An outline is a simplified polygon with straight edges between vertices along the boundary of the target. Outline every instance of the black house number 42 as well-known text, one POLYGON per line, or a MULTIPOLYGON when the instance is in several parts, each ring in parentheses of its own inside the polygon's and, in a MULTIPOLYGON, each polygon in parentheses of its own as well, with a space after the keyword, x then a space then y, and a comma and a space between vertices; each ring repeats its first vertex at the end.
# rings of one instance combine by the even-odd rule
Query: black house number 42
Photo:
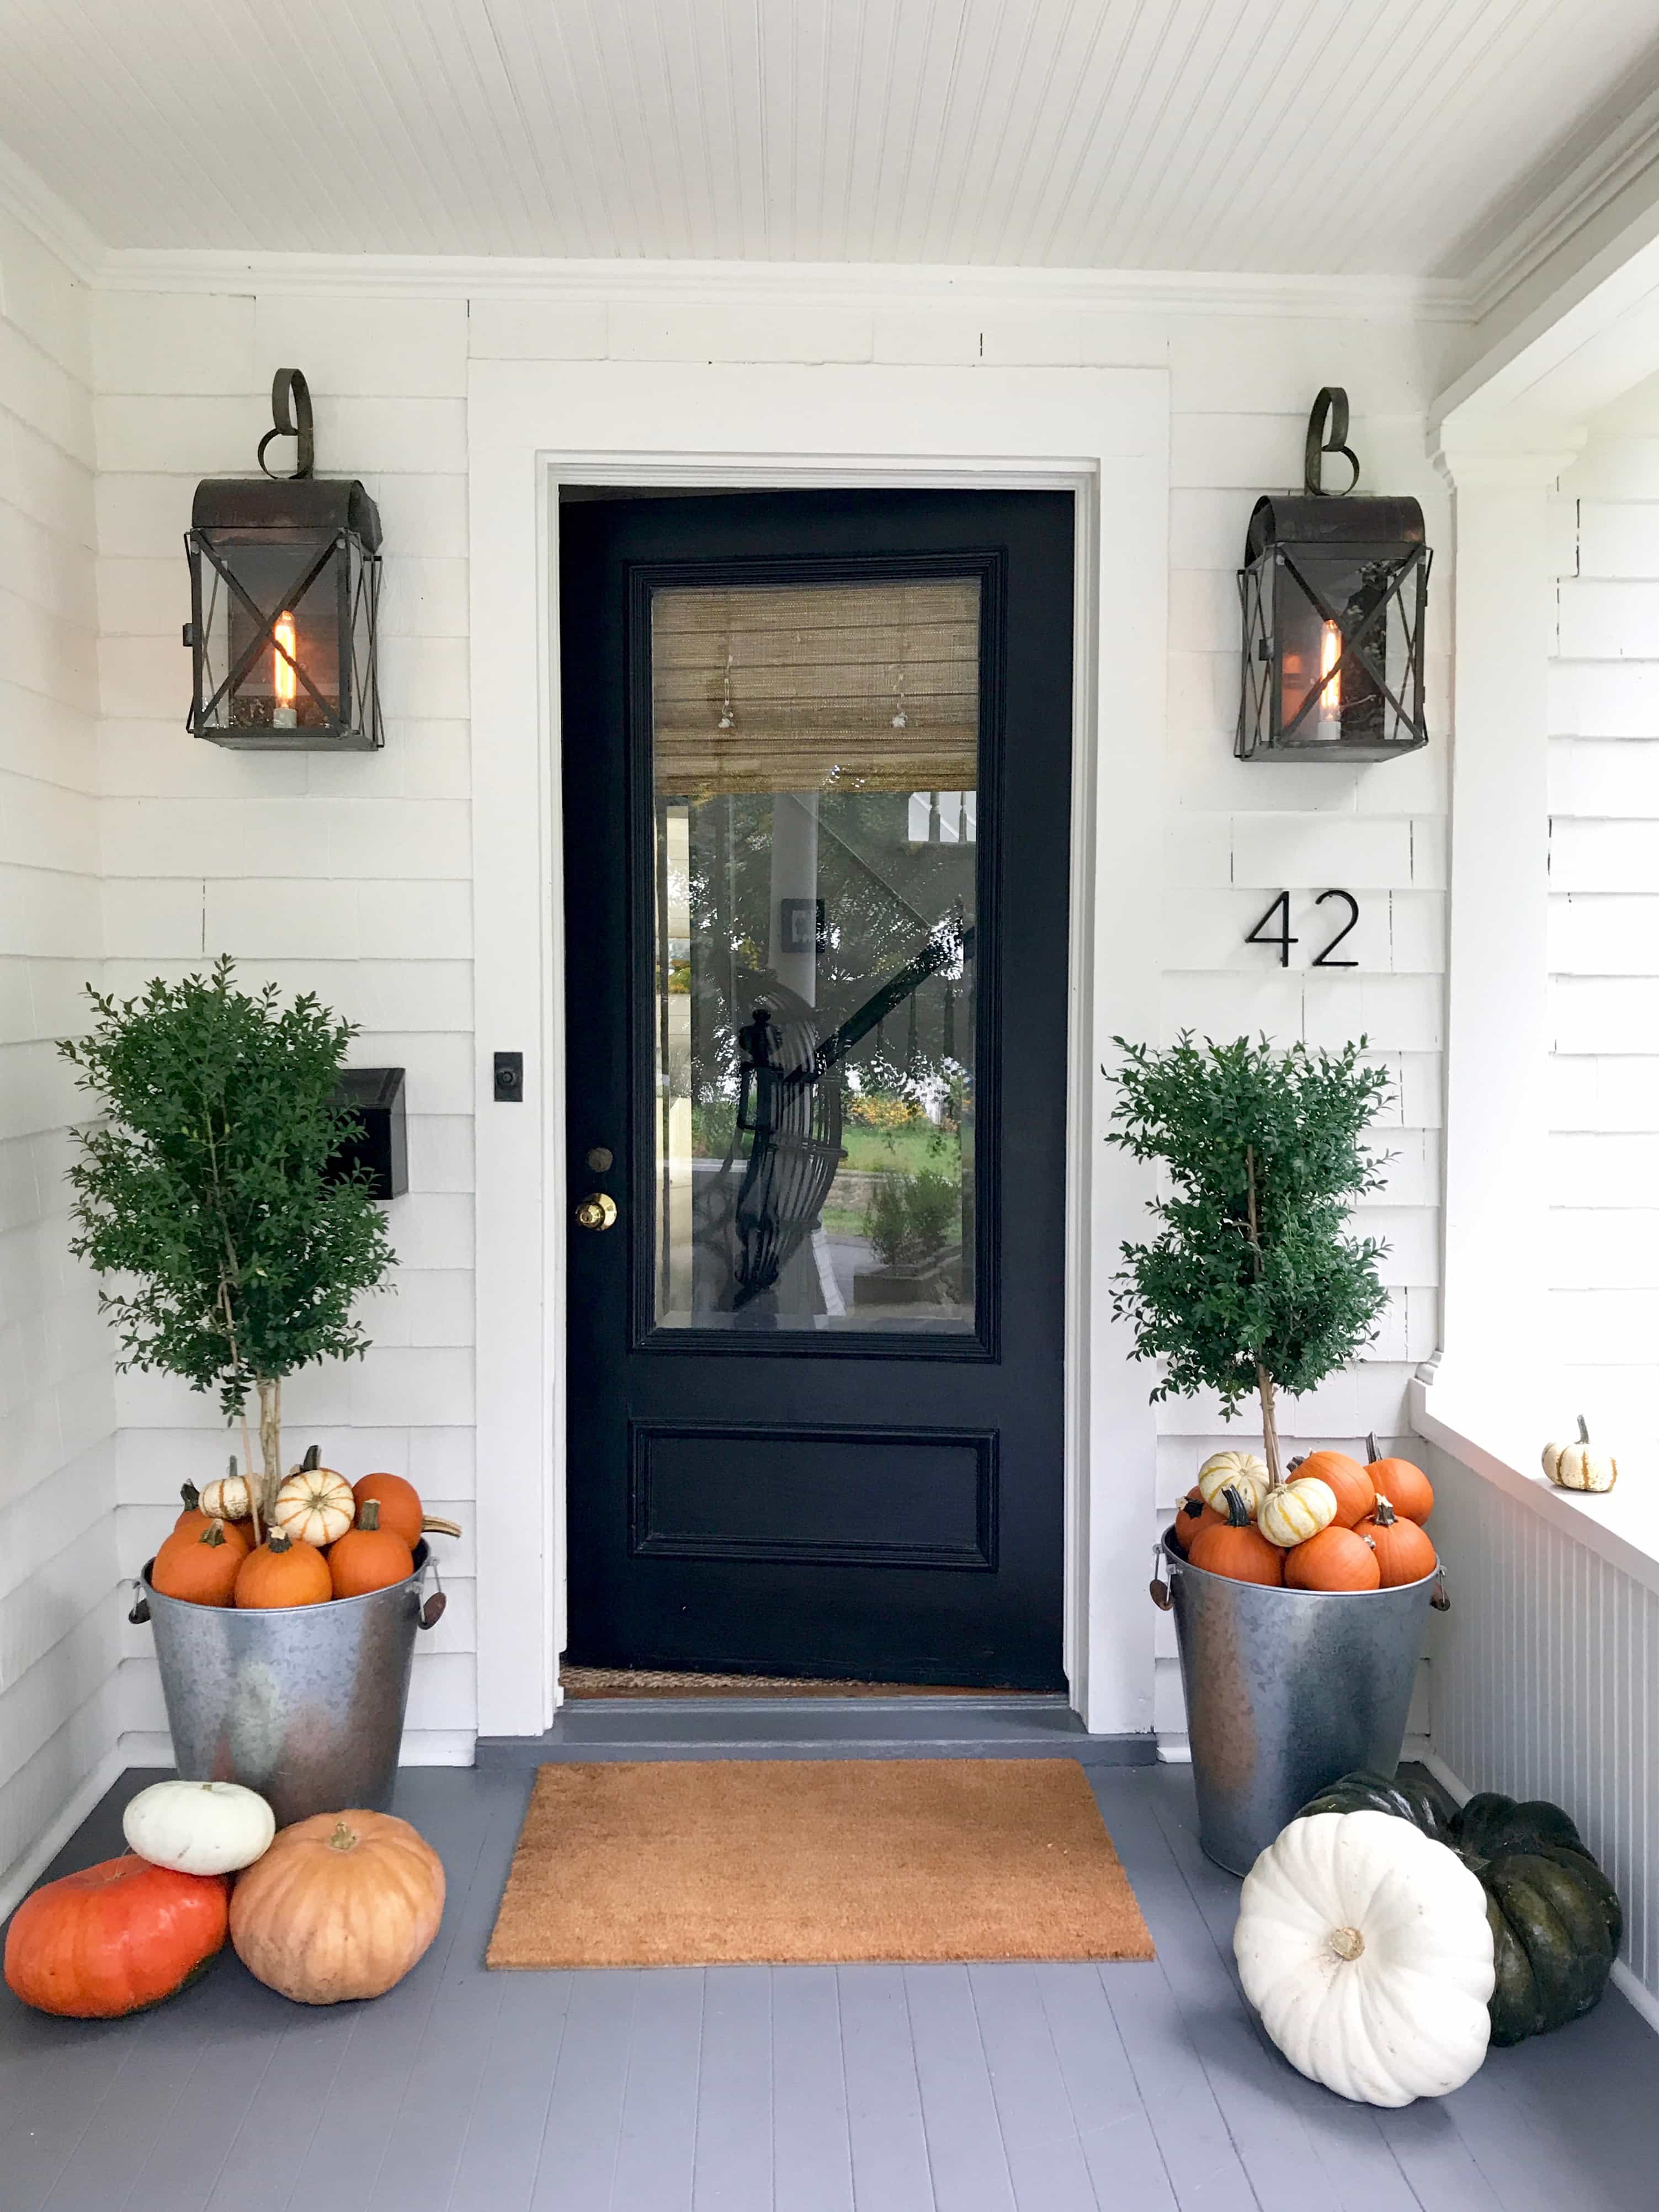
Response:
MULTIPOLYGON (((1277 945, 1280 967, 1288 969, 1290 947, 1301 940, 1290 933, 1290 893, 1282 890, 1246 937, 1245 942, 1277 945)), ((1351 891, 1333 888, 1319 894, 1316 906, 1334 900, 1346 903, 1348 919, 1309 964, 1315 968, 1357 968, 1360 963, 1355 958, 1334 958, 1337 948, 1354 929, 1359 916, 1359 904, 1351 891)))

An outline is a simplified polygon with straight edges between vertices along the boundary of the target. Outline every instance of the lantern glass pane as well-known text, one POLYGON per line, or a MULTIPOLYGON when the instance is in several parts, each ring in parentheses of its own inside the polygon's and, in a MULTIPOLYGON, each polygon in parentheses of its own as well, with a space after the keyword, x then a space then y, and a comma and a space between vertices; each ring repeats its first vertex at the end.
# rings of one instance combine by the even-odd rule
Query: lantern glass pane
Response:
POLYGON ((1278 731, 1280 742, 1300 747, 1338 743, 1370 747, 1413 739, 1413 719, 1417 713, 1412 640, 1418 615, 1419 585, 1412 564, 1377 549, 1352 548, 1335 552, 1298 546, 1279 549, 1275 567, 1275 640, 1278 648, 1278 731))
POLYGON ((219 576, 213 580, 224 605, 227 637, 213 688, 234 671, 229 695, 215 713, 215 724, 239 730, 325 729, 338 721, 340 712, 339 545, 321 548, 313 541, 243 544, 219 539, 214 551, 240 590, 219 576))

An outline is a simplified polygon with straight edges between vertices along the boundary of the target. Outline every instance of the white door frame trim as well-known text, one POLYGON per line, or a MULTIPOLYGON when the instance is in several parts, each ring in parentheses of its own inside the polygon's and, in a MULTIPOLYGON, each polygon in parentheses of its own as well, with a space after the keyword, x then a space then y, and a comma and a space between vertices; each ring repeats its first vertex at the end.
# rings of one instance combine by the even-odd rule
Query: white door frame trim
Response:
POLYGON ((563 483, 1062 488, 1077 493, 1066 1238, 1065 1656, 1073 1703, 1094 1733, 1151 1733, 1154 1619, 1141 1587, 1154 1497, 1155 1423, 1109 1302, 1117 1244, 1140 1225, 1147 1172, 1103 1143, 1110 1096, 1099 1072, 1114 1034, 1157 1038, 1160 971, 1157 951, 1167 601, 1168 378, 1162 369, 1019 370, 475 362, 469 392, 475 1006, 478 1705, 481 1734, 533 1736, 549 1727, 557 1704, 556 1654, 564 1641, 564 1342, 566 1164, 556 588, 558 488, 563 483), (494 1103, 493 1052, 524 1052, 523 1103, 494 1103), (1097 712, 1099 640, 1110 640, 1109 727, 1097 712))

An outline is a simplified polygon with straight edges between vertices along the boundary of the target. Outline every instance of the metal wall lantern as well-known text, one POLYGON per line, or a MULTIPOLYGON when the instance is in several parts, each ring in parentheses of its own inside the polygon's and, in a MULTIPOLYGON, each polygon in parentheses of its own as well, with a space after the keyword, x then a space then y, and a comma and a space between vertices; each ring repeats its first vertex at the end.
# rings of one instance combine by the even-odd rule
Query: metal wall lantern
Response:
POLYGON ((1306 440, 1304 494, 1259 498, 1249 520, 1244 567, 1237 573, 1243 623, 1243 690, 1235 752, 1239 759, 1387 760, 1427 744, 1424 704, 1424 630, 1430 555, 1420 505, 1411 497, 1354 497, 1360 465, 1346 444, 1350 410, 1345 391, 1328 386, 1321 392, 1310 414, 1306 440), (1325 453, 1340 453, 1352 466, 1351 484, 1340 495, 1325 490, 1322 473, 1325 453))
POLYGON ((197 488, 186 546, 191 572, 192 617, 183 635, 193 655, 193 702, 187 726, 197 737, 239 750, 373 750, 383 744, 376 665, 381 530, 377 507, 360 482, 314 477, 312 402, 301 372, 279 369, 272 386, 272 425, 258 447, 261 477, 204 480, 197 488), (279 436, 296 441, 296 467, 290 477, 278 477, 265 466, 266 449, 279 436))

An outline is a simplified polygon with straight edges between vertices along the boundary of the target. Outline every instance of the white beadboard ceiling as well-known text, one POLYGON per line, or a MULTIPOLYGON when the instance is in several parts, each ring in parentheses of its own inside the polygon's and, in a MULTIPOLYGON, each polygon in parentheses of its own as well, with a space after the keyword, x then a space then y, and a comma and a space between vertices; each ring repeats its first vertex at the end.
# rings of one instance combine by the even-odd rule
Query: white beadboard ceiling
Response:
POLYGON ((884 262, 1475 278, 1503 240, 1607 146, 1644 141, 1659 79, 1659 16, 1651 0, 0 0, 0 137, 112 248, 884 262))

